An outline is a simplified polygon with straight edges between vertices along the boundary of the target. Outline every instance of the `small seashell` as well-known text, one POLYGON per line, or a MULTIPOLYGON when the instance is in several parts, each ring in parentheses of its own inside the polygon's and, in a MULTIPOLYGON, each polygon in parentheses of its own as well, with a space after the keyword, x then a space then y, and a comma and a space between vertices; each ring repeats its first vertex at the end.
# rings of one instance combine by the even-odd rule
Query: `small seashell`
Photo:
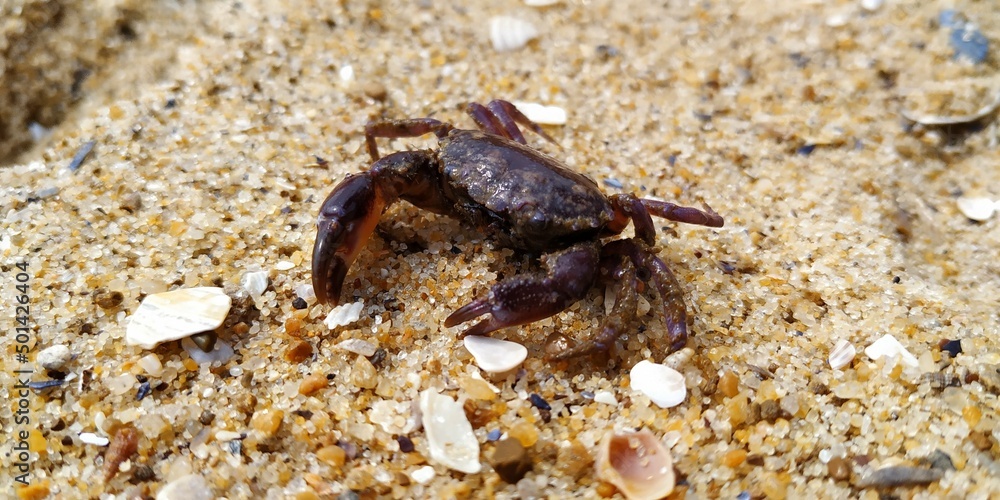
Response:
POLYGON ((410 476, 413 480, 419 484, 426 484, 430 482, 434 478, 436 473, 433 467, 428 465, 419 468, 411 472, 410 476))
POLYGON ((467 473, 478 473, 481 469, 479 444, 461 404, 446 396, 440 394, 433 388, 420 393, 419 405, 431 459, 449 468, 467 473))
POLYGON ((636 364, 630 372, 630 388, 644 394, 660 408, 669 408, 679 405, 686 398, 686 389, 684 377, 681 373, 667 366, 644 360, 636 364))
POLYGON ((494 49, 498 51, 509 51, 518 49, 524 46, 531 40, 537 37, 539 33, 533 24, 520 19, 508 16, 497 16, 489 19, 490 38, 494 49))
POLYGON ((283 260, 276 263, 275 269, 279 271, 286 271, 294 268, 296 266, 292 261, 283 260))
POLYGON ((610 391, 598 391, 594 393, 593 401, 605 404, 614 405, 619 404, 614 394, 610 391))
POLYGON ((833 369, 839 369, 850 364, 856 354, 856 348, 847 340, 842 339, 834 346, 829 355, 828 362, 833 369))
POLYGON ((991 199, 980 197, 959 197, 956 202, 959 209, 967 218, 976 221, 985 221, 992 217, 997 209, 998 204, 991 199))
POLYGON ((83 443, 88 444, 99 446, 107 446, 111 441, 106 437, 97 435, 97 434, 89 432, 84 432, 79 434, 80 439, 83 443))
POLYGON ((198 364, 210 364, 217 361, 224 364, 234 356, 235 352, 231 345, 225 341, 220 339, 216 341, 211 351, 206 352, 198 346, 189 338, 183 338, 181 344, 191 358, 198 364))
POLYGON ((601 440, 595 462, 596 471, 599 478, 616 486, 625 497, 631 500, 660 499, 670 494, 676 485, 671 455, 653 433, 644 429, 637 432, 610 432, 601 440))
POLYGON ((548 125, 562 125, 567 123, 567 114, 564 108, 556 106, 549 106, 528 102, 517 101, 513 103, 517 109, 532 121, 539 124, 548 125))
POLYGON ((886 334, 865 349, 865 352, 871 359, 876 360, 883 357, 894 358, 899 357, 901 361, 910 366, 915 367, 919 366, 919 361, 901 344, 890 334, 886 334))
POLYGON ((356 322, 359 318, 364 305, 362 301, 357 302, 342 304, 332 309, 329 313, 324 321, 328 328, 332 329, 350 324, 356 322))
POLYGON ((49 347, 39 352, 35 361, 48 370, 58 370, 64 367, 72 358, 72 354, 67 346, 61 344, 57 344, 49 347))
POLYGON ((250 295, 255 301, 259 300, 265 291, 268 285, 268 273, 265 271, 246 272, 241 279, 241 285, 250 295))
POLYGON ((469 335, 463 339, 464 346, 474 357, 478 366, 483 370, 490 373, 504 373, 518 366, 526 359, 527 350, 524 346, 517 343, 483 336, 469 335))
POLYGON ((150 295, 145 298, 130 319, 126 331, 126 341, 128 345, 137 345, 145 349, 151 349, 163 342, 178 340, 203 331, 212 330, 220 326, 228 314, 231 306, 231 299, 221 288, 211 287, 196 287, 176 290, 150 295))
POLYGON ((362 339, 355 339, 353 338, 342 341, 334 346, 335 348, 356 354, 366 357, 370 357, 375 354, 377 347, 372 343, 362 339))

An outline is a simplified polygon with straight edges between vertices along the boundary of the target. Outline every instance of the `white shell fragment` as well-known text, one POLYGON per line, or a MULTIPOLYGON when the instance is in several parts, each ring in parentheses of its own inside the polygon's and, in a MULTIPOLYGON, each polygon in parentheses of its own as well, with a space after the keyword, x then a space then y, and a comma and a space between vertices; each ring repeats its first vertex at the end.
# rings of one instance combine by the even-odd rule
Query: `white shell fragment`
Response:
POLYGON ((489 19, 490 38, 494 49, 498 51, 509 51, 518 49, 524 46, 532 39, 536 38, 539 33, 533 24, 520 19, 508 16, 497 16, 489 19))
POLYGON ((536 103, 517 101, 513 103, 517 109, 533 122, 544 125, 562 125, 567 123, 567 113, 565 109, 557 106, 548 106, 536 103))
POLYGON ((653 403, 662 408, 669 408, 679 405, 686 397, 686 389, 684 377, 681 373, 667 366, 644 360, 636 364, 630 372, 630 389, 644 393, 653 403))
POLYGON ((883 4, 885 0, 861 0, 861 5, 864 10, 871 12, 878 10, 883 4))
POLYGON ((97 434, 89 432, 84 432, 79 434, 79 438, 83 443, 92 445, 101 446, 108 446, 110 440, 106 437, 97 435, 97 434))
POLYGON ((974 112, 968 114, 947 116, 943 115, 919 115, 911 111, 905 109, 901 110, 902 116, 908 120, 925 125, 935 126, 942 125, 950 125, 968 123, 978 120, 996 111, 1000 106, 1000 93, 999 91, 993 101, 974 112))
POLYGON ((262 296, 266 289, 268 284, 268 273, 265 271, 254 271, 245 273, 241 280, 241 285, 251 296, 256 301, 262 296))
POLYGON ((137 345, 145 349, 151 349, 161 343, 185 338, 193 334, 215 329, 222 324, 229 312, 231 305, 231 298, 219 287, 197 287, 176 290, 150 295, 145 298, 130 319, 126 331, 126 342, 130 345, 137 345))
POLYGON ((286 271, 295 268, 295 263, 285 260, 283 260, 276 263, 275 269, 279 271, 286 271))
POLYGON ((420 484, 426 484, 430 482, 435 476, 436 472, 432 466, 424 466, 414 470, 410 473, 410 477, 416 482, 420 484))
POLYGON ((829 355, 828 362, 833 369, 839 369, 850 364, 856 354, 856 349, 849 341, 842 339, 834 346, 829 355))
POLYGON ((356 354, 366 357, 370 357, 374 355, 377 349, 375 345, 365 340, 352 338, 340 342, 334 346, 335 348, 356 354))
POLYGON ((617 405, 618 402, 614 394, 610 391, 596 391, 593 400, 600 403, 612 405, 617 405))
POLYGON ((36 358, 36 362, 48 370, 58 370, 64 367, 73 357, 71 352, 67 346, 61 344, 57 344, 49 347, 39 352, 36 358))
POLYGON ((469 335, 463 339, 464 346, 474 357, 478 366, 484 371, 491 373, 504 373, 518 366, 527 358, 527 350, 524 346, 517 343, 483 336, 469 335))
POLYGON ((977 221, 985 221, 992 217, 1000 204, 988 198, 978 197, 959 197, 956 202, 959 209, 967 218, 977 221))
POLYGON ((227 342, 221 339, 217 340, 211 352, 205 352, 200 348, 189 338, 183 338, 181 344, 191 358, 198 364, 210 364, 217 361, 223 364, 227 362, 235 355, 233 347, 227 342))
POLYGON ((331 310, 324 321, 327 327, 332 329, 353 323, 359 319, 364 304, 361 300, 357 302, 342 304, 331 310))
POLYGON ((449 468, 466 473, 478 473, 481 469, 479 444, 461 405, 447 396, 442 395, 432 388, 420 393, 419 404, 431 459, 449 468))
POLYGON ((560 2, 562 0, 524 0, 525 5, 532 7, 544 7, 554 5, 560 2))
POLYGON ((899 357, 901 361, 910 366, 915 367, 919 366, 919 360, 907 351, 903 345, 890 334, 886 334, 865 349, 865 354, 874 360, 884 357, 893 358, 899 357))
POLYGON ((663 498, 671 493, 674 488, 676 479, 673 470, 672 457, 659 440, 649 431, 644 429, 637 432, 610 432, 602 439, 595 462, 596 471, 599 478, 616 486, 625 497, 631 500, 650 500, 663 498))

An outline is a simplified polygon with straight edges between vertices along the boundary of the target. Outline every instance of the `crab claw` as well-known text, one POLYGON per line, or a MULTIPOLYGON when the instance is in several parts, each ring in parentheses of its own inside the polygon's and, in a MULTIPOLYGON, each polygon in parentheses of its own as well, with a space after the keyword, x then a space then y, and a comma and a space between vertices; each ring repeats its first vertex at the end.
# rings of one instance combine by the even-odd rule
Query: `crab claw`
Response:
POLYGON ((386 204, 383 192, 368 172, 349 176, 334 189, 322 204, 317 221, 318 231, 313 251, 312 278, 314 291, 319 302, 339 303, 342 284, 349 268, 371 235, 386 204))

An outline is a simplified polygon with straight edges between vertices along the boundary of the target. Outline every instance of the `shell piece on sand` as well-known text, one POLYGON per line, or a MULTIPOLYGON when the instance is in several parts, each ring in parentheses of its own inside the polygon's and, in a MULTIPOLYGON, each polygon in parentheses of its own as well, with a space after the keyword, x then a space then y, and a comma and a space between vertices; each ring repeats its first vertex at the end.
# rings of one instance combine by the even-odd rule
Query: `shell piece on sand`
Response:
POLYGON ((480 448, 470 423, 461 405, 447 396, 439 394, 434 388, 420 392, 419 404, 431 458, 432 460, 452 469, 467 473, 478 473, 481 469, 481 463, 479 458, 480 448))
POLYGON ((532 39, 536 38, 540 34, 535 26, 529 22, 514 17, 506 16, 497 16, 489 19, 489 24, 490 38, 494 49, 498 51, 509 51, 518 49, 524 46, 532 39))
POLYGON ((977 221, 985 221, 992 217, 1000 204, 988 198, 978 197, 961 197, 956 200, 958 208, 967 218, 977 221))
POLYGON ((219 287, 197 287, 181 289, 150 295, 145 298, 130 319, 126 331, 126 342, 130 345, 137 345, 145 349, 151 349, 161 343, 185 338, 197 333, 215 329, 222 324, 229 312, 231 305, 231 298, 219 287))
POLYGON ((565 109, 557 106, 548 106, 536 103, 528 102, 518 101, 513 103, 517 109, 533 122, 544 125, 563 125, 567 123, 567 113, 565 109))
POLYGON ((898 356, 901 361, 910 366, 916 367, 919 366, 919 361, 897 340, 890 334, 886 334, 865 349, 865 354, 874 360, 884 357, 894 358, 898 356))
POLYGON ((630 372, 630 385, 631 389, 641 392, 657 405, 662 408, 669 408, 679 405, 686 398, 686 389, 684 377, 681 373, 667 366, 644 360, 636 364, 630 372))
POLYGON ((596 471, 599 478, 616 486, 625 497, 631 500, 660 499, 670 494, 674 488, 676 479, 674 474, 671 455, 651 431, 643 430, 636 432, 610 432, 602 439, 595 462, 596 471))
POLYGON ((464 346, 474 357, 478 366, 483 370, 490 373, 504 373, 518 366, 527 358, 527 350, 524 346, 517 343, 483 336, 469 335, 463 339, 464 346))
POLYGON ((332 309, 328 314, 324 322, 328 328, 333 329, 341 326, 345 326, 355 322, 360 318, 360 314, 365 304, 361 301, 357 302, 342 304, 332 309))

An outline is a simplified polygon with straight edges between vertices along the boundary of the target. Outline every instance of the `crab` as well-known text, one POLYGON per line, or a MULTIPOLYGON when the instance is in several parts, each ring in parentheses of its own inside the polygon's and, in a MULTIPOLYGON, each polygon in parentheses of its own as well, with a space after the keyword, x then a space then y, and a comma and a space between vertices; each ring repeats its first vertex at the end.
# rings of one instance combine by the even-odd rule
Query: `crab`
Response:
POLYGON ((527 145, 519 124, 552 143, 556 142, 508 101, 494 99, 486 106, 473 102, 466 108, 479 130, 465 130, 432 118, 371 121, 365 127, 366 146, 373 163, 367 171, 348 176, 333 189, 320 208, 312 271, 313 285, 318 302, 339 303, 344 278, 387 207, 401 199, 428 211, 470 222, 501 244, 540 256, 546 271, 513 276, 493 285, 487 294, 450 313, 443 325, 450 328, 484 316, 460 335, 486 335, 502 328, 527 324, 559 313, 586 296, 596 283, 614 287, 615 304, 598 331, 578 343, 561 336, 550 336, 545 348, 546 358, 558 360, 611 349, 630 322, 636 319, 639 288, 651 283, 661 300, 669 353, 683 348, 688 337, 686 308, 681 287, 671 270, 656 254, 654 216, 678 222, 721 228, 725 220, 705 203, 704 210, 626 194, 605 195, 593 180, 527 145), (380 158, 375 138, 416 137, 431 133, 436 134, 439 149, 400 151, 380 158), (621 233, 632 222, 635 236, 602 242, 621 233))

